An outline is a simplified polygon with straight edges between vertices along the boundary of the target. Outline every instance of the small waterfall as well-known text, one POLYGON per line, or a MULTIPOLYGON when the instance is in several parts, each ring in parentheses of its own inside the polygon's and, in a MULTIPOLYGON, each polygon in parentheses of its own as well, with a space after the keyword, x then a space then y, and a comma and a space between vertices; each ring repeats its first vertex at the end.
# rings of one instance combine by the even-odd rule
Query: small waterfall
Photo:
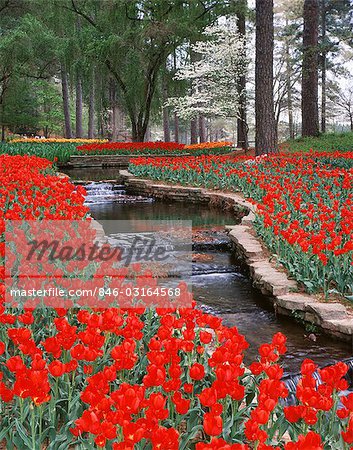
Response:
POLYGON ((87 192, 85 203, 87 205, 101 204, 115 202, 115 203, 138 202, 152 202, 152 199, 140 196, 128 196, 126 193, 125 186, 107 182, 91 182, 84 185, 87 192))
POLYGON ((353 358, 348 358, 343 360, 343 361, 348 367, 348 371, 345 378, 347 381, 349 385, 349 388, 353 390, 353 358))
POLYGON ((89 195, 98 195, 106 193, 116 192, 117 193, 124 194, 125 192, 125 187, 122 185, 115 185, 111 183, 105 182, 91 182, 93 183, 86 184, 85 187, 89 195))
MULTIPOLYGON (((283 377, 282 380, 285 384, 289 392, 289 394, 287 398, 283 400, 283 404, 287 406, 291 405, 295 405, 297 403, 296 396, 296 391, 298 383, 303 376, 299 373, 295 373, 293 374, 288 374, 283 377)), ((348 365, 348 371, 345 377, 348 383, 348 387, 349 391, 348 392, 353 390, 353 357, 348 359, 344 359, 343 362, 348 365)), ((316 381, 317 386, 323 383, 319 374, 317 371, 313 373, 313 376, 316 381)), ((348 391, 343 391, 340 395, 346 395, 348 391)), ((327 367, 327 365, 322 368, 327 367)))
POLYGON ((282 378, 287 388, 289 393, 287 398, 283 400, 283 403, 287 406, 296 404, 296 390, 298 383, 301 378, 301 374, 294 374, 292 375, 288 375, 282 378))
MULTIPOLYGON (((297 403, 296 396, 296 392, 297 386, 302 377, 303 376, 299 373, 294 373, 296 374, 291 374, 285 375, 282 379, 284 382, 289 392, 289 394, 287 398, 283 400, 283 403, 287 406, 291 405, 295 405, 297 403)), ((322 381, 320 376, 318 372, 313 372, 313 376, 316 381, 316 386, 322 384, 322 381)))

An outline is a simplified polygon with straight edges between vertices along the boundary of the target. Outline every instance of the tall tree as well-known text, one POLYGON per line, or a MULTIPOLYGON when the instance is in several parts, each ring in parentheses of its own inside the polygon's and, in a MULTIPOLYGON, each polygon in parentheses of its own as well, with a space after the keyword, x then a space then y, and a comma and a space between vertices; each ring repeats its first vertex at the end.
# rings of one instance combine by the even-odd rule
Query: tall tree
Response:
POLYGON ((327 60, 327 49, 326 40, 327 36, 326 29, 326 23, 327 21, 326 16, 327 12, 326 7, 326 0, 321 0, 320 6, 321 8, 321 44, 322 48, 321 57, 321 132, 325 133, 326 131, 326 82, 327 60))
POLYGON ((39 106, 39 110, 37 114, 38 120, 38 126, 40 130, 43 130, 45 137, 50 137, 51 134, 62 135, 64 121, 60 88, 54 80, 31 80, 32 89, 35 89, 35 94, 36 102, 39 106))
POLYGON ((94 138, 94 127, 95 105, 95 74, 94 67, 92 67, 91 71, 91 75, 89 91, 89 99, 88 120, 88 136, 89 140, 94 138))
POLYGON ((76 77, 76 127, 75 132, 76 138, 82 138, 83 136, 83 102, 82 81, 79 72, 77 72, 76 77))
POLYGON ((273 68, 274 33, 273 14, 273 0, 256 0, 256 46, 255 69, 255 102, 256 154, 258 155, 266 153, 278 153, 277 137, 274 110, 273 68))
POLYGON ((304 19, 303 42, 302 86, 302 136, 317 136, 319 132, 318 92, 318 39, 319 17, 319 5, 318 0, 305 0, 303 13, 304 19))
POLYGON ((78 54, 76 58, 78 63, 76 66, 75 80, 76 96, 76 123, 75 132, 76 138, 83 138, 83 93, 82 86, 81 65, 80 63, 82 59, 81 38, 81 32, 82 30, 80 17, 78 15, 76 22, 75 29, 76 27, 76 34, 75 43, 77 47, 78 54))
POLYGON ((320 0, 319 6, 320 8, 320 21, 319 25, 320 33, 320 40, 319 44, 320 50, 319 58, 321 73, 321 131, 326 132, 327 112, 327 85, 330 81, 327 76, 333 68, 335 76, 338 72, 342 72, 333 57, 337 55, 342 48, 341 43, 352 45, 353 41, 352 27, 353 13, 352 2, 349 0, 320 0))
POLYGON ((5 139, 5 129, 10 124, 6 122, 5 118, 10 116, 6 111, 7 101, 11 99, 7 96, 11 90, 12 101, 14 95, 24 98, 21 92, 16 93, 14 88, 13 83, 17 86, 18 90, 22 90, 25 79, 49 80, 53 74, 53 60, 54 36, 43 29, 42 25, 38 19, 33 15, 21 4, 18 5, 13 2, 2 2, 0 5, 0 32, 1 36, 0 43, 0 120, 2 132, 2 138, 5 139))
MULTIPOLYGON (((173 115, 174 136, 174 141, 178 143, 179 141, 179 118, 176 111, 173 115)), ((173 53, 173 72, 174 76, 177 70, 177 53, 176 48, 174 48, 173 53)))
MULTIPOLYGON (((290 139, 294 139, 295 136, 294 131, 293 108, 293 74, 291 57, 290 52, 290 47, 289 36, 285 41, 285 49, 286 71, 286 83, 287 97, 288 119, 289 135, 290 139)), ((288 29, 289 24, 287 18, 286 22, 286 26, 288 29)))
POLYGON ((61 64, 61 79, 62 91, 63 107, 65 126, 65 138, 72 138, 71 118, 70 111, 70 100, 69 93, 68 78, 66 69, 64 64, 61 64))
MULTIPOLYGON (((349 129, 353 132, 353 87, 343 87, 336 83, 332 83, 328 90, 328 102, 330 110, 334 112, 336 117, 345 122, 348 120, 349 125, 349 129)), ((351 78, 351 84, 353 81, 353 79, 351 78)))
POLYGON ((63 8, 77 14, 91 26, 91 33, 90 46, 99 57, 102 63, 106 65, 115 78, 124 107, 130 119, 133 140, 143 140, 149 123, 160 72, 165 64, 167 56, 171 54, 175 45, 179 46, 189 39, 217 17, 225 13, 228 2, 222 1, 170 1, 130 0, 111 0, 107 2, 80 2, 76 0, 65 0, 60 3, 63 8))
MULTIPOLYGON (((166 104, 168 97, 168 86, 167 77, 166 73, 162 73, 162 88, 163 108, 163 112, 162 110, 163 118, 163 123, 164 141, 166 142, 170 142, 171 138, 170 133, 170 127, 169 110, 168 106, 166 104)), ((166 70, 167 72, 167 67, 166 70)))
POLYGON ((198 142, 198 123, 197 118, 193 118, 190 122, 190 144, 197 144, 198 142))
POLYGON ((174 116, 174 141, 178 143, 179 141, 179 119, 177 114, 175 111, 174 116))
POLYGON ((293 1, 288 5, 286 1, 276 3, 275 14, 275 34, 276 38, 275 43, 274 86, 274 98, 276 126, 279 134, 284 131, 284 137, 294 138, 294 107, 298 103, 297 86, 301 76, 302 54, 297 50, 301 45, 301 38, 300 25, 302 21, 302 4, 298 15, 293 7, 293 1), (281 117, 284 112, 288 119, 288 128, 281 130, 281 117))
MULTIPOLYGON (((198 113, 191 115, 190 128, 190 144, 192 145, 198 143, 199 133, 198 113)), ((191 41, 189 50, 190 58, 190 66, 194 66, 196 64, 201 63, 202 57, 200 52, 195 51, 195 41, 191 41)), ((197 80, 191 78, 189 81, 190 85, 191 97, 195 97, 205 89, 197 84, 197 80)))
POLYGON ((199 135, 200 143, 202 143, 206 141, 206 130, 205 117, 202 115, 200 115, 199 118, 199 135))
MULTIPOLYGON (((239 78, 238 84, 239 106, 239 116, 237 120, 237 147, 247 150, 248 146, 248 136, 247 113, 247 107, 246 84, 246 74, 242 74, 239 78)), ((246 41, 246 22, 247 4, 247 0, 241 0, 239 9, 237 14, 238 26, 238 31, 241 37, 246 41)))
POLYGON ((111 139, 113 142, 117 141, 117 118, 118 120, 117 114, 117 102, 116 87, 115 80, 111 78, 109 85, 110 110, 111 112, 110 117, 111 139))

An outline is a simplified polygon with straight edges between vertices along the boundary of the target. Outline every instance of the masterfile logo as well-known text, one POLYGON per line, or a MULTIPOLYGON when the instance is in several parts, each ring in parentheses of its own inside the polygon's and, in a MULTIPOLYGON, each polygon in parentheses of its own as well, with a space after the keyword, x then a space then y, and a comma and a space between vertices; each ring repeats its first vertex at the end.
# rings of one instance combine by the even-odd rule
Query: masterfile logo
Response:
POLYGON ((45 221, 7 221, 5 236, 5 271, 6 303, 11 306, 42 307, 125 307, 125 308, 146 306, 165 307, 190 306, 192 297, 190 287, 183 281, 190 278, 192 271, 191 261, 192 241, 192 232, 191 223, 187 221, 106 221, 101 224, 110 230, 108 239, 102 239, 92 221, 45 221))

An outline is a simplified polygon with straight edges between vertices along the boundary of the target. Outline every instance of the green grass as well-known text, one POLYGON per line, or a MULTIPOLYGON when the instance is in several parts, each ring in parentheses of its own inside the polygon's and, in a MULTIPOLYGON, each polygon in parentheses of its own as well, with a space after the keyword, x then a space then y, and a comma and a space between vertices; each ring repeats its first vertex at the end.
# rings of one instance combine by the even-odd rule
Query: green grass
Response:
POLYGON ((336 151, 353 151, 353 132, 348 132, 346 133, 331 133, 323 134, 317 137, 313 137, 299 138, 294 140, 290 140, 285 142, 281 144, 282 151, 297 152, 307 152, 311 149, 315 151, 325 152, 336 151))

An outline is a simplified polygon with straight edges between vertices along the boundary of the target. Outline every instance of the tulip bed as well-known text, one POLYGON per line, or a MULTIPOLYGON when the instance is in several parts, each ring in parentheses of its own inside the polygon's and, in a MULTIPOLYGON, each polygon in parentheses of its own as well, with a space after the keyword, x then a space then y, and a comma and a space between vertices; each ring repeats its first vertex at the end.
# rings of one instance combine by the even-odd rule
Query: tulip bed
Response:
MULTIPOLYGON (((344 362, 319 370, 322 383, 317 385, 316 364, 306 359, 301 366, 302 378, 296 389, 297 405, 284 406, 283 401, 288 394, 279 360, 286 350, 286 337, 278 332, 270 343, 261 345, 258 359, 246 371, 243 363, 244 353, 249 345, 236 329, 223 326, 221 320, 194 307, 175 310, 129 309, 66 309, 60 308, 34 309, 6 308, 0 305, 0 444, 9 449, 67 449, 162 450, 192 449, 199 450, 263 450, 270 449, 303 450, 350 449, 353 442, 353 394, 342 395, 347 386, 345 378, 348 368, 344 362)), ((87 209, 83 204, 84 190, 55 175, 49 161, 35 157, 1 155, 0 160, 0 177, 1 227, 4 232, 4 219, 86 219, 87 209)), ((4 277, 3 265, 0 280, 4 277)))
POLYGON ((325 291, 323 293, 337 292, 353 300, 353 168, 353 153, 311 153, 306 155, 296 154, 277 157, 249 158, 243 156, 231 160, 224 156, 219 157, 207 156, 195 158, 163 158, 155 159, 141 158, 132 160, 129 169, 134 175, 176 183, 233 191, 241 191, 257 205, 256 230, 271 250, 295 278, 304 285, 309 292, 325 291))
POLYGON ((154 155, 166 154, 175 155, 182 154, 183 152, 190 153, 194 155, 211 154, 220 154, 229 153, 232 148, 232 142, 210 142, 199 144, 186 146, 182 144, 171 142, 113 142, 111 143, 97 144, 96 143, 78 146, 77 150, 85 154, 118 154, 127 155, 131 154, 154 155))
POLYGON ((228 142, 215 142, 186 146, 184 144, 157 142, 115 142, 111 143, 102 141, 86 142, 74 139, 60 139, 44 140, 28 139, 24 140, 13 141, 10 143, 0 143, 0 154, 21 155, 30 155, 42 157, 54 162, 67 163, 72 155, 167 155, 179 155, 185 153, 191 153, 195 155, 211 154, 215 155, 228 153, 232 151, 232 143, 228 142))

